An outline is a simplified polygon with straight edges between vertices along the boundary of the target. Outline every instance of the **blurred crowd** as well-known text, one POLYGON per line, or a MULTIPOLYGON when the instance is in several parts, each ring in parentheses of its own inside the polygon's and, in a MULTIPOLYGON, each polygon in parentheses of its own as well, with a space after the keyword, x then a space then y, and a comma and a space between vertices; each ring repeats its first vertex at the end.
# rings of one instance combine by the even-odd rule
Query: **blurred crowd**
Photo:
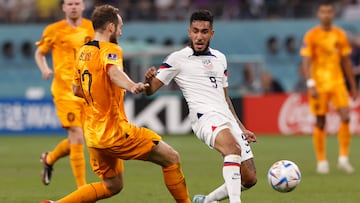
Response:
MULTIPOLYGON (((123 18, 128 21, 180 21, 187 20, 189 14, 192 10, 201 8, 211 10, 214 14, 216 19, 221 20, 243 20, 252 19, 311 18, 315 16, 316 5, 319 0, 85 0, 86 8, 85 13, 85 17, 90 17, 92 11, 95 6, 106 3, 111 4, 121 9, 123 18)), ((60 8, 61 0, 0 0, 0 23, 32 23, 51 22, 62 18, 62 12, 60 8)), ((360 0, 340 0, 335 1, 338 17, 349 19, 360 19, 360 0)))

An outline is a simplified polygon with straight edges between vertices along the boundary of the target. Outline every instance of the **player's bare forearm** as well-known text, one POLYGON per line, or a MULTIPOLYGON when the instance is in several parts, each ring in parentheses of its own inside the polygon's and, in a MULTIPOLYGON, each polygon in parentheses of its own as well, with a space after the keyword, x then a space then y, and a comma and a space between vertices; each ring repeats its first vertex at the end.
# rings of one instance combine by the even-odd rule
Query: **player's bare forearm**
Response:
POLYGON ((252 142, 256 142, 256 137, 254 133, 246 129, 246 128, 243 124, 238 117, 234 108, 231 100, 227 93, 227 89, 225 88, 224 87, 225 98, 229 108, 237 122, 240 128, 243 132, 243 134, 248 142, 250 143, 252 142))
POLYGON ((157 72, 154 66, 152 66, 146 71, 144 76, 145 78, 145 83, 149 84, 149 86, 145 91, 146 95, 151 95, 155 93, 162 85, 163 87, 163 83, 158 79, 156 77, 157 72))
POLYGON ((304 71, 305 78, 307 79, 311 78, 311 58, 309 57, 303 57, 302 66, 302 67, 304 71))
POLYGON ((352 63, 349 57, 343 57, 343 65, 344 71, 349 82, 351 87, 354 88, 356 88, 356 84, 354 75, 352 69, 352 63))
POLYGON ((42 76, 42 78, 46 80, 50 79, 50 78, 53 74, 53 72, 49 67, 46 60, 45 54, 41 52, 39 48, 35 51, 34 59, 35 57, 35 61, 37 65, 37 66, 41 72, 42 76))

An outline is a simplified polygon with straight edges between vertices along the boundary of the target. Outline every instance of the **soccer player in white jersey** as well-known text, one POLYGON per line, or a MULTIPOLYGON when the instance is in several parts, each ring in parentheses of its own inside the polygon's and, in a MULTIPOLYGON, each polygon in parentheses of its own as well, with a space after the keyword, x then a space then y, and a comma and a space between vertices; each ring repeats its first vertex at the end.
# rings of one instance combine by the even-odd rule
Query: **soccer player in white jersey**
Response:
POLYGON ((191 16, 188 34, 191 42, 190 46, 184 48, 178 51, 171 53, 165 60, 158 70, 154 67, 149 68, 145 74, 145 82, 149 83, 150 87, 146 90, 146 94, 150 95, 154 93, 161 87, 168 84, 173 78, 179 86, 187 102, 189 109, 189 115, 193 130, 197 137, 211 148, 213 148, 222 154, 223 158, 223 167, 222 172, 225 183, 207 195, 195 195, 192 203, 210 203, 217 202, 224 199, 229 198, 230 203, 241 203, 241 190, 247 189, 255 185, 257 181, 255 165, 253 159, 253 155, 249 143, 256 141, 256 136, 250 131, 246 129, 237 116, 227 92, 228 83, 227 78, 227 63, 225 55, 219 51, 209 47, 210 41, 214 34, 213 25, 213 17, 210 11, 204 10, 194 12, 191 16))

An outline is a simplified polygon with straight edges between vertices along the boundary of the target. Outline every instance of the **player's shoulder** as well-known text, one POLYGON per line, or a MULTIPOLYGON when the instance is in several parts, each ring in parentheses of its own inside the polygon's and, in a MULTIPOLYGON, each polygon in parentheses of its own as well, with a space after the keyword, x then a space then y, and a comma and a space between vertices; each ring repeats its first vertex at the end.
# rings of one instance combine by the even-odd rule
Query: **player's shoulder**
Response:
POLYGON ((209 49, 210 53, 216 57, 223 58, 225 58, 225 54, 224 54, 220 51, 216 49, 210 48, 209 49))
POLYGON ((86 18, 82 18, 82 24, 87 27, 92 27, 92 21, 86 18))
POLYGON ((321 33, 321 27, 318 25, 316 25, 310 28, 306 31, 305 36, 308 35, 317 35, 320 31, 321 33))
POLYGON ((187 46, 183 48, 178 50, 174 51, 167 56, 166 59, 170 59, 168 58, 175 59, 187 57, 193 54, 193 52, 191 48, 187 46))
POLYGON ((332 30, 334 32, 342 35, 346 35, 346 31, 342 28, 336 25, 333 25, 332 30))
POLYGON ((64 28, 66 25, 67 27, 67 22, 64 20, 60 20, 55 22, 54 22, 46 26, 46 29, 50 30, 54 30, 64 28))
POLYGON ((114 43, 108 42, 98 41, 98 43, 99 49, 103 51, 104 52, 122 52, 122 48, 118 45, 114 43))

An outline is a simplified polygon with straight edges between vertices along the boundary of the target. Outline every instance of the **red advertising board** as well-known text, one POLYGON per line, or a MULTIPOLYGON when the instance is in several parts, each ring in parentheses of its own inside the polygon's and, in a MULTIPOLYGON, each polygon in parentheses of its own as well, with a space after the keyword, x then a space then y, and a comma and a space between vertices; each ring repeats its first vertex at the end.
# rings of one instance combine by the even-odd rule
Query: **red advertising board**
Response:
MULTIPOLYGON (((249 130, 251 130, 257 133, 272 133, 289 135, 292 134, 311 134, 315 120, 314 116, 310 112, 307 100, 307 95, 301 94, 269 94, 271 95, 253 96, 247 96, 243 98, 243 116, 244 122, 249 130)), ((351 118, 350 129, 352 133, 360 134, 360 101, 351 102, 351 118)), ((340 120, 335 110, 330 107, 330 111, 327 115, 327 122, 326 129, 331 134, 336 134, 340 121, 340 120)))

